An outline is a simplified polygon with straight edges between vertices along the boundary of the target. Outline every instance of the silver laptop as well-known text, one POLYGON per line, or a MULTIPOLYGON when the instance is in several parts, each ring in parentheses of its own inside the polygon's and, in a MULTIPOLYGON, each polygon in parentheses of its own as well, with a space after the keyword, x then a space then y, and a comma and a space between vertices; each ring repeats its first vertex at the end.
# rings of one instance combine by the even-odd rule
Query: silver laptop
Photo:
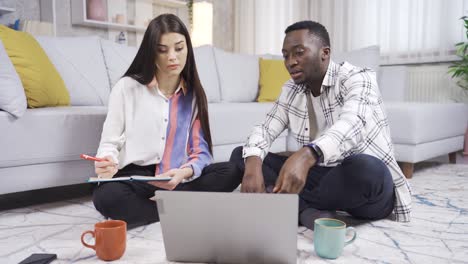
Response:
POLYGON ((156 191, 156 198, 167 259, 171 261, 191 262, 230 263, 296 263, 298 212, 298 196, 294 194, 259 194, 237 193, 195 192, 171 191, 156 191))

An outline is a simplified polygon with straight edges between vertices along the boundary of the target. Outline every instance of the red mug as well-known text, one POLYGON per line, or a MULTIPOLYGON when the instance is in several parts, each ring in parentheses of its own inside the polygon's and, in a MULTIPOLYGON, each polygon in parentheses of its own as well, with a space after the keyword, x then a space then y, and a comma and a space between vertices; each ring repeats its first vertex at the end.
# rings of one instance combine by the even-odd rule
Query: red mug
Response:
POLYGON ((127 225, 125 221, 117 220, 108 220, 102 222, 96 223, 94 227, 94 231, 89 230, 84 232, 81 236, 81 240, 82 244, 86 247, 91 248, 96 251, 96 255, 102 260, 109 261, 116 260, 122 257, 125 251, 126 247, 126 235, 127 225), (84 240, 84 236, 87 234, 91 234, 95 239, 95 244, 93 245, 87 244, 84 240))

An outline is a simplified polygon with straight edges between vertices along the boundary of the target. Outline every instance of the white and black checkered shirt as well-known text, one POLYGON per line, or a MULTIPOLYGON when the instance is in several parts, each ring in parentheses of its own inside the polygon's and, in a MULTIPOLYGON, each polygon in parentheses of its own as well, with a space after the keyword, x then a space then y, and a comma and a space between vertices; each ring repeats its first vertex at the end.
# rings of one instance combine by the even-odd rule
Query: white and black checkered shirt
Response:
POLYGON ((377 84, 375 72, 369 69, 358 68, 346 62, 339 64, 330 61, 327 72, 322 84, 319 109, 321 109, 326 122, 326 130, 315 138, 310 138, 308 129, 309 125, 309 118, 307 106, 307 96, 311 93, 302 85, 297 85, 291 80, 287 81, 283 86, 281 94, 268 114, 264 122, 254 128, 244 148, 243 157, 258 156, 263 159, 267 154, 272 143, 287 127, 300 145, 314 143, 323 151, 323 162, 318 165, 325 166, 334 166, 350 155, 364 153, 381 159, 388 167, 392 174, 396 195, 394 211, 395 221, 410 222, 411 202, 411 191, 408 183, 394 157, 393 145, 391 140, 389 127, 380 92, 377 84))

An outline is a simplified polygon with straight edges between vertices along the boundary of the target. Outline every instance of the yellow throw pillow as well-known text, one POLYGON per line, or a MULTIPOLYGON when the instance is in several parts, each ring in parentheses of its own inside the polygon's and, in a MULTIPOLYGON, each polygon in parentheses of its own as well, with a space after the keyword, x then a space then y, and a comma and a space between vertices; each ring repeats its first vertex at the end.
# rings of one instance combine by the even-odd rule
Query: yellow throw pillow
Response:
POLYGON ((260 89, 259 96, 257 100, 259 102, 274 102, 279 96, 281 92, 282 87, 285 82, 290 79, 290 75, 286 69, 283 60, 274 60, 262 59, 261 57, 259 62, 260 68, 260 89))
POLYGON ((13 30, 0 24, 0 38, 4 45, 5 49, 19 76, 23 85, 27 99, 28 107, 31 108, 68 105, 70 104, 70 97, 63 80, 39 44, 32 36, 25 32, 21 32, 13 30))

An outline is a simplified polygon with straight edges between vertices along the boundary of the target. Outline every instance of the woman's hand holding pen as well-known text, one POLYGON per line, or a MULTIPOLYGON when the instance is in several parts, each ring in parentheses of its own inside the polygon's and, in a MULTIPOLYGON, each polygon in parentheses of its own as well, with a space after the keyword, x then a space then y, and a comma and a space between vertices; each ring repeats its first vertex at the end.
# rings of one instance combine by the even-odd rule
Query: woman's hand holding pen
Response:
POLYGON ((192 176, 193 174, 193 169, 190 167, 186 167, 184 168, 172 169, 166 172, 156 176, 157 177, 169 177, 173 178, 169 181, 162 181, 148 182, 151 184, 157 187, 168 190, 174 190, 178 184, 180 184, 183 180, 192 176))
POLYGON ((117 173, 118 169, 118 165, 111 156, 104 156, 106 157, 102 157, 103 161, 95 161, 95 173, 97 174, 99 178, 111 178, 117 173))

